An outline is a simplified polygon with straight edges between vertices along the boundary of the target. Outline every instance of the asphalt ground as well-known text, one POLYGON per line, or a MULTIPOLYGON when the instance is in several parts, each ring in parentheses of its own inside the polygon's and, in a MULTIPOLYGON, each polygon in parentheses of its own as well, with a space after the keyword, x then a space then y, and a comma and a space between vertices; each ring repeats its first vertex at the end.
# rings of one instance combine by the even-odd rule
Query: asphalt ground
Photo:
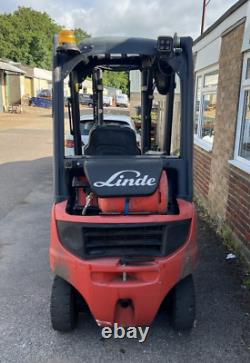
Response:
POLYGON ((133 339, 103 339, 99 328, 91 316, 86 313, 81 316, 77 329, 71 333, 63 334, 53 331, 50 324, 49 309, 50 290, 53 277, 49 269, 48 253, 50 234, 49 228, 52 199, 51 123, 50 112, 46 110, 29 110, 20 115, 0 116, 0 295, 0 363, 69 363, 92 362, 204 362, 250 362, 250 303, 249 292, 242 284, 242 271, 238 259, 226 260, 227 250, 204 218, 199 220, 199 241, 201 252, 200 262, 194 277, 195 281, 197 301, 197 318, 195 327, 190 334, 178 334, 171 329, 165 311, 160 312, 150 330, 146 341, 142 344, 133 339))

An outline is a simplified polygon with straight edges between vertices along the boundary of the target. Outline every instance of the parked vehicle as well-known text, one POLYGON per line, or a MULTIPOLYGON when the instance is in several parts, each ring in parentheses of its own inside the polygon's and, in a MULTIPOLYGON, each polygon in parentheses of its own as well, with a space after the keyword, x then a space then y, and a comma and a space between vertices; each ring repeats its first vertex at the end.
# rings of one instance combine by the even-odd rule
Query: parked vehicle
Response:
POLYGON ((117 95, 116 98, 116 106, 119 107, 128 107, 128 96, 125 94, 120 94, 122 95, 117 95))
MULTIPOLYGON (((140 147, 141 141, 141 137, 136 128, 133 120, 128 116, 124 115, 120 115, 104 114, 104 124, 107 125, 123 126, 131 128, 136 134, 136 138, 138 146, 140 147)), ((80 122, 80 126, 82 145, 82 151, 84 154, 84 146, 88 143, 89 137, 89 133, 91 129, 94 125, 93 114, 89 114, 81 116, 80 122)), ((65 137, 65 156, 68 157, 74 156, 74 146, 73 135, 67 134, 65 137)))
POLYGON ((31 97, 29 100, 29 105, 32 106, 47 108, 52 108, 52 90, 50 89, 41 89, 43 90, 39 91, 36 97, 31 97))
POLYGON ((112 106, 112 97, 104 95, 103 96, 103 106, 109 107, 112 106))
POLYGON ((50 99, 52 99, 52 90, 50 89, 42 89, 37 95, 37 97, 45 98, 50 99))
POLYGON ((86 105, 90 107, 94 106, 93 105, 93 99, 92 95, 88 94, 83 94, 79 93, 79 103, 82 105, 86 105))

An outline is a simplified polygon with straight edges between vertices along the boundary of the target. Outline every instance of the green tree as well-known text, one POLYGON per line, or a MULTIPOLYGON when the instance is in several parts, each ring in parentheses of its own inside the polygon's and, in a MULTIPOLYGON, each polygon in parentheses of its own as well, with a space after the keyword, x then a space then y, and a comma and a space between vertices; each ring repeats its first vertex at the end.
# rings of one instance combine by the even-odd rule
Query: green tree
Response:
POLYGON ((125 71, 120 72, 108 71, 104 71, 103 74, 103 82, 104 86, 108 86, 117 88, 122 90, 122 92, 128 94, 129 79, 129 75, 128 72, 123 72, 125 71))
POLYGON ((76 39, 76 42, 79 43, 83 41, 86 37, 89 37, 89 34, 82 29, 80 28, 75 28, 74 31, 76 39))
MULTIPOLYGON (((45 12, 40 12, 27 7, 19 7, 17 10, 10 14, 0 14, 0 58, 7 58, 33 66, 50 69, 51 68, 52 52, 52 43, 53 35, 61 30, 62 26, 58 24, 45 12)), ((88 34, 83 30, 77 27, 76 32, 77 40, 81 40, 88 34)))

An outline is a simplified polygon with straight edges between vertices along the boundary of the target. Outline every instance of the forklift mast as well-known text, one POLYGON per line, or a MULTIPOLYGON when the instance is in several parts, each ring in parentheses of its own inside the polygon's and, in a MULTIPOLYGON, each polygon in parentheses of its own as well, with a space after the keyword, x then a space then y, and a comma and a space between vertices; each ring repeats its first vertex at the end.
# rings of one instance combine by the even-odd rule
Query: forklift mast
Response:
POLYGON ((67 183, 67 175, 74 172, 79 174, 83 167, 86 156, 82 154, 82 145, 80 129, 79 86, 87 77, 92 77, 93 91, 93 117, 96 125, 103 125, 103 95, 102 72, 106 70, 117 71, 139 70, 141 74, 141 155, 136 158, 161 158, 164 168, 168 170, 169 177, 178 175, 175 190, 175 196, 192 202, 193 191, 192 170, 193 129, 193 76, 192 39, 188 37, 175 37, 162 36, 157 39, 111 37, 107 38, 88 38, 77 46, 71 41, 60 41, 56 35, 54 39, 53 64, 53 106, 54 128, 54 191, 56 203, 68 199, 70 192, 67 183), (165 117, 163 149, 161 154, 147 153, 151 148, 151 115, 154 87, 155 85, 159 93, 166 96, 167 105, 165 117), (180 79, 181 101, 181 129, 180 156, 174 157, 170 155, 173 118, 175 79, 177 73, 180 79), (70 100, 70 116, 74 141, 75 156, 71 158, 64 158, 64 79, 69 76, 70 100))

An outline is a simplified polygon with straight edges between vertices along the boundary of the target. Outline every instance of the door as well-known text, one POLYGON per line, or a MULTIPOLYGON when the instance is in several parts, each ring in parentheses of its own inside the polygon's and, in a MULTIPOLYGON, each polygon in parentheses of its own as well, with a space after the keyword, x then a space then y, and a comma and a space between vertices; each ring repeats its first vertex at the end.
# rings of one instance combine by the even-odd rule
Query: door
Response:
POLYGON ((24 91, 25 97, 31 97, 32 95, 32 79, 28 77, 25 77, 24 87, 24 91))

